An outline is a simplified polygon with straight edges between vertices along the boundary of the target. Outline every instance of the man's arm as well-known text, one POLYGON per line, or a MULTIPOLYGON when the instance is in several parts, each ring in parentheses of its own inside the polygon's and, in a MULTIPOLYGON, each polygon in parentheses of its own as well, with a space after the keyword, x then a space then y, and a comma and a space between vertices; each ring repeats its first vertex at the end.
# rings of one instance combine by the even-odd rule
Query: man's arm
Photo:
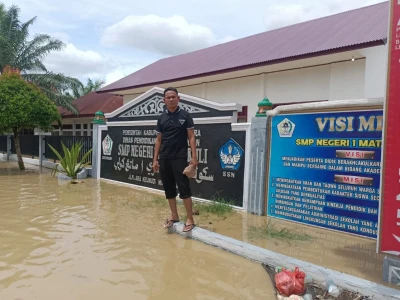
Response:
POLYGON ((162 132, 161 127, 160 120, 158 120, 156 129, 157 135, 155 142, 154 152, 153 161, 152 167, 154 172, 158 172, 159 168, 159 165, 158 160, 161 144, 161 136, 162 138, 161 130, 162 132))
POLYGON ((188 138, 190 146, 191 152, 191 159, 190 164, 194 165, 196 168, 198 164, 197 156, 196 143, 196 141, 193 127, 192 129, 188 129, 188 138))
POLYGON ((157 133, 157 139, 156 137, 155 143, 154 154, 152 167, 154 172, 158 172, 159 168, 159 164, 158 159, 161 143, 161 133, 157 133))

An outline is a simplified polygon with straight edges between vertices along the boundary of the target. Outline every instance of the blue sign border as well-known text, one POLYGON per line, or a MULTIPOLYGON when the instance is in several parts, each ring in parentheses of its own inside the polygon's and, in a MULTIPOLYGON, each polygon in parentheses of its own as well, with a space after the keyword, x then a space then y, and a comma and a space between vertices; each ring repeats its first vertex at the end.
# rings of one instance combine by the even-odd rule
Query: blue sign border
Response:
MULTIPOLYGON (((382 110, 369 110, 363 111, 308 113, 279 115, 272 118, 269 157, 267 208, 267 216, 272 217, 369 238, 377 239, 378 230, 380 173, 381 148, 382 134, 381 130, 366 131, 366 125, 361 120, 368 120, 372 116, 382 117, 382 110), (367 151, 373 151, 373 156, 368 159, 341 158, 337 157, 337 150, 342 153, 363 153, 367 151), (372 179, 369 185, 348 184, 350 179, 365 177, 372 179), (334 118, 340 122, 336 124, 336 129, 342 130, 345 126, 346 121, 353 126, 339 132, 324 118, 334 118), (363 160, 368 164, 375 165, 370 168, 353 165, 363 160), (277 126, 286 119, 290 120, 294 126, 285 126, 285 132, 283 126, 277 126), (329 140, 340 141, 342 147, 333 145, 329 140), (349 189, 347 193, 339 188, 349 189), (324 191, 325 193, 317 193, 311 191, 324 191), (312 170, 306 166, 313 166, 312 170), (306 192, 308 196, 301 196, 306 192), (319 145, 315 144, 318 139, 319 145)), ((374 127, 378 121, 376 117, 374 127)))

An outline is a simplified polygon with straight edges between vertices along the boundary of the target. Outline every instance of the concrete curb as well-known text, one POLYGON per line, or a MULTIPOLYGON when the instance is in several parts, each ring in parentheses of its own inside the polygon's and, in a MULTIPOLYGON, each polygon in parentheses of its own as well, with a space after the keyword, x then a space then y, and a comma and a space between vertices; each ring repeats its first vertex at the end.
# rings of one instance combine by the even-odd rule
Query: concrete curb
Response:
MULTIPOLYGON (((25 163, 31 165, 39 166, 39 159, 33 159, 25 157, 23 157, 24 164, 25 163)), ((43 167, 50 169, 54 168, 55 164, 56 165, 58 164, 48 161, 44 160, 42 166, 43 167)), ((16 162, 17 160, 18 162, 18 158, 16 154, 11 154, 10 157, 10 161, 16 162)), ((8 160, 7 159, 7 155, 5 154, 0 154, 0 159, 4 161, 8 160)))
POLYGON ((297 266, 314 280, 318 282, 323 282, 328 278, 332 279, 335 284, 342 288, 378 299, 386 300, 393 299, 400 299, 400 291, 369 281, 343 273, 306 262, 259 247, 237 240, 197 227, 188 233, 182 233, 183 223, 176 223, 169 229, 171 233, 176 233, 205 243, 219 248, 257 262, 275 266, 279 266, 293 269, 297 266))
MULTIPOLYGON (((88 177, 92 177, 92 169, 91 167, 87 167, 84 169, 86 170, 81 172, 78 179, 84 179, 88 177)), ((34 159, 23 157, 24 164, 25 163, 30 165, 39 166, 39 159, 34 159)), ((54 163, 50 161, 44 160, 43 159, 42 167, 49 169, 53 169, 58 163, 54 163)), ((18 159, 16 154, 12 154, 11 156, 10 154, 10 161, 14 162, 18 161, 18 159)), ((0 161, 7 161, 7 155, 5 154, 0 153, 0 161)))

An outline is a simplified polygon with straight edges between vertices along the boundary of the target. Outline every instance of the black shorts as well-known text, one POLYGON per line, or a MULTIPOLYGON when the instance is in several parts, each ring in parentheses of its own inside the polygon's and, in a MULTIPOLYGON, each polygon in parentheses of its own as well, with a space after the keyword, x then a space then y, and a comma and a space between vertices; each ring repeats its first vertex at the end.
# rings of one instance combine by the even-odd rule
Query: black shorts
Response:
POLYGON ((176 186, 178 186, 179 196, 181 199, 185 199, 191 197, 191 191, 190 186, 189 179, 183 172, 188 165, 187 159, 181 158, 176 159, 159 159, 160 173, 163 184, 165 195, 167 199, 174 199, 177 195, 177 191, 176 186))

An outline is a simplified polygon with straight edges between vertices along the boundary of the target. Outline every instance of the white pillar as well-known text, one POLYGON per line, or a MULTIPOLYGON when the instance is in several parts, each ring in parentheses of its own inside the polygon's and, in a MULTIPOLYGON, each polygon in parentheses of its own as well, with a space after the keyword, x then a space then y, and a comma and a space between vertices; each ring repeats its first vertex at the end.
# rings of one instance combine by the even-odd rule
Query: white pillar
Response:
POLYGON ((93 141, 92 145, 93 149, 92 154, 92 172, 91 177, 94 178, 99 179, 100 177, 100 170, 101 150, 101 131, 102 131, 100 126, 105 127, 105 125, 95 124, 93 124, 93 130, 92 141, 93 141))

